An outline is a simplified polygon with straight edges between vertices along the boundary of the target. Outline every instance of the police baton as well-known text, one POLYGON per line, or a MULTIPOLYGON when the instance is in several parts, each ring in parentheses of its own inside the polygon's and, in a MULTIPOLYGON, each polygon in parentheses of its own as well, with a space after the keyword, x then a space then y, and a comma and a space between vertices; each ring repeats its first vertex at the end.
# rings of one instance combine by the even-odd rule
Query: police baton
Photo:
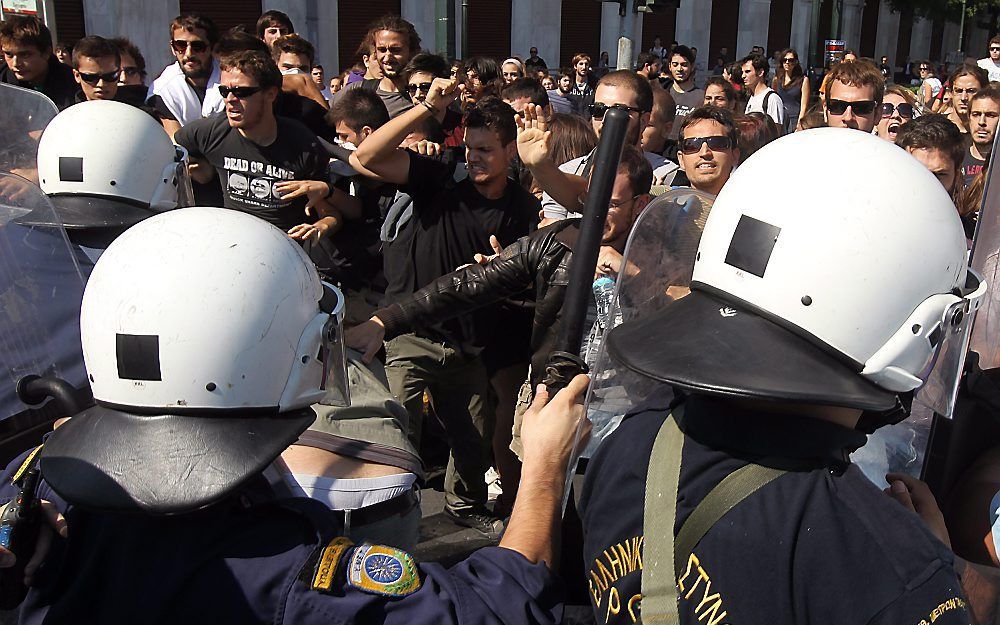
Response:
POLYGON ((613 187, 629 123, 630 111, 626 106, 614 105, 605 113, 601 135, 594 158, 594 164, 580 227, 580 233, 574 246, 566 295, 562 309, 563 321, 555 345, 546 365, 544 383, 552 395, 565 387, 574 376, 588 372, 589 368, 579 354, 584 332, 584 324, 591 293, 594 275, 613 187))

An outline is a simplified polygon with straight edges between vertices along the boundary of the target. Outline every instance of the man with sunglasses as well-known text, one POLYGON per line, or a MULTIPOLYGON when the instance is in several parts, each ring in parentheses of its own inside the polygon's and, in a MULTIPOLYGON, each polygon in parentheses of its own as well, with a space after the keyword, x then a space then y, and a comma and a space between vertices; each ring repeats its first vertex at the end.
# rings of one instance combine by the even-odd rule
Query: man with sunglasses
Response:
POLYGON ((213 48, 218 38, 216 26, 209 18, 197 14, 184 14, 174 18, 169 27, 171 50, 176 62, 168 66, 153 82, 147 94, 147 103, 169 120, 174 120, 181 126, 222 111, 224 104, 217 91, 220 74, 218 63, 213 56, 213 48))
POLYGON ((989 42, 989 55, 985 58, 978 60, 977 65, 982 68, 988 73, 989 81, 994 82, 1000 81, 1000 35, 993 37, 989 42))
POLYGON ((82 39, 74 45, 72 64, 74 77, 80 86, 81 92, 78 96, 78 100, 113 100, 117 94, 120 74, 121 56, 119 50, 106 39, 96 36, 90 36, 82 39))
POLYGON ((975 94, 971 102, 969 117, 970 134, 972 141, 966 152, 964 161, 961 168, 965 186, 971 185, 973 178, 986 168, 990 159, 994 140, 1000 118, 1000 88, 992 85, 975 94))
POLYGON ((275 116, 273 105, 283 84, 281 74, 271 57, 261 51, 242 51, 221 59, 221 82, 218 89, 225 106, 225 113, 194 121, 177 131, 174 140, 186 149, 198 166, 191 170, 192 178, 205 185, 218 173, 225 207, 254 215, 281 229, 297 240, 318 239, 336 229, 342 222, 339 211, 326 202, 333 192, 326 180, 327 157, 316 136, 298 120, 275 116), (317 181, 322 190, 307 197, 306 189, 289 189, 282 181, 317 181), (313 223, 302 223, 307 204, 325 215, 313 223))
MULTIPOLYGON (((450 67, 448 61, 441 55, 423 52, 414 56, 408 63, 403 72, 406 84, 406 92, 409 98, 415 105, 424 101, 429 93, 434 78, 450 78, 450 67)), ((437 123, 444 135, 443 147, 452 148, 459 147, 463 144, 464 138, 461 113, 449 106, 445 110, 436 112, 431 123, 437 123)))
POLYGON ((692 188, 717 196, 739 162, 740 154, 737 142, 738 133, 732 113, 727 110, 716 107, 702 107, 693 110, 685 117, 680 126, 680 137, 678 158, 692 188))
POLYGON ((0 82, 38 91, 44 94, 55 103, 62 110, 75 103, 75 96, 78 89, 71 69, 60 62, 53 53, 52 36, 48 28, 37 17, 9 16, 0 25, 0 45, 5 63, 0 65, 0 82))
POLYGON ((828 127, 849 128, 871 133, 881 118, 883 100, 885 92, 885 83, 881 73, 873 64, 861 61, 845 61, 840 63, 830 72, 825 80, 828 86, 823 104, 824 116, 828 127))
MULTIPOLYGON (((594 131, 600 136, 603 126, 604 115, 612 106, 623 106, 629 110, 630 120, 625 141, 626 145, 640 146, 644 129, 648 126, 654 104, 653 92, 648 80, 631 70, 618 70, 607 74, 600 79, 594 92, 594 103, 588 107, 594 131)), ((579 217, 582 207, 577 186, 563 184, 565 178, 557 174, 571 174, 579 178, 589 178, 594 152, 561 164, 542 162, 532 170, 536 181, 544 191, 542 199, 543 225, 555 220, 571 217, 579 217)), ((654 184, 669 186, 680 167, 661 155, 650 152, 643 152, 654 172, 654 184)))

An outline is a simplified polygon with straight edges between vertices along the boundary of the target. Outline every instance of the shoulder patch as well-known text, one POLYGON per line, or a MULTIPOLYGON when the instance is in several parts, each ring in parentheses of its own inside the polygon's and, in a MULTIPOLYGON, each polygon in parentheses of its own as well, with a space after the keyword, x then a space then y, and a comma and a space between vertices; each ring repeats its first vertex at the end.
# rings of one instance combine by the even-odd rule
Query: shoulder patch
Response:
POLYGON ((364 544, 355 548, 354 552, 349 561, 347 572, 348 585, 364 592, 392 597, 402 597, 413 593, 420 588, 421 582, 417 568, 411 556, 402 550, 382 545, 364 544))
POLYGON ((332 540, 322 551, 316 563, 310 584, 310 589, 327 592, 331 590, 333 582, 336 577, 341 559, 345 552, 355 544, 346 537, 337 537, 332 540))

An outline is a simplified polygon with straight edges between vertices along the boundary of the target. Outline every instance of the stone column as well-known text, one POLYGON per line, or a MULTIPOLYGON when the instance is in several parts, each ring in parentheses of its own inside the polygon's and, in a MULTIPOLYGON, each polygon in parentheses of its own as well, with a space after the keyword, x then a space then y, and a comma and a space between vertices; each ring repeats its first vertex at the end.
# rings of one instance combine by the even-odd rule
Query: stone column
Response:
POLYGON ((512 5, 511 30, 511 54, 526 59, 532 46, 537 47, 539 56, 546 61, 550 69, 559 68, 561 21, 561 0, 513 0, 512 5))
POLYGON ((86 33, 110 38, 125 34, 138 46, 146 61, 147 84, 157 77, 163 68, 175 61, 169 49, 167 29, 170 21, 180 13, 179 0, 158 0, 154 2, 135 2, 127 0, 83 0, 86 33))
MULTIPOLYGON (((846 43, 847 48, 859 52, 863 11, 866 0, 848 0, 844 0, 841 27, 841 37, 846 43)), ((878 0, 867 0, 873 2, 878 0)))
POLYGON ((770 55, 771 51, 768 47, 768 36, 770 16, 770 0, 741 0, 740 4, 736 51, 738 55, 750 50, 754 46, 760 46, 764 48, 766 55, 770 55))
MULTIPOLYGON (((609 63, 612 68, 625 67, 629 68, 633 67, 641 45, 642 23, 642 14, 631 11, 631 3, 628 3, 627 11, 625 16, 620 16, 619 4, 608 2, 602 4, 602 21, 600 45, 600 51, 607 51, 609 55, 609 63), (633 42, 633 53, 631 59, 623 59, 619 63, 618 54, 618 41, 621 36, 629 37, 633 42)), ((598 59, 594 59, 592 63, 597 64, 598 59)))
POLYGON ((440 48, 436 39, 436 17, 435 4, 426 0, 401 0, 401 16, 413 24, 422 41, 421 46, 425 50, 436 51, 442 48, 447 42, 442 42, 440 48))
MULTIPOLYGON (((688 0, 681 2, 676 18, 676 34, 675 38, 680 44, 697 47, 700 56, 706 59, 713 52, 709 49, 710 43, 710 30, 712 10, 712 0, 688 0)), ((740 52, 738 47, 732 54, 739 56, 740 52)), ((665 47, 671 42, 664 42, 665 47)))
POLYGON ((960 24, 946 20, 944 28, 942 40, 941 58, 932 60, 939 61, 943 61, 947 59, 949 54, 957 50, 959 45, 960 33, 960 24))
POLYGON ((875 52, 875 59, 887 54, 895 66, 904 67, 907 59, 896 59, 896 47, 900 26, 900 14, 893 11, 886 0, 880 0, 881 2, 878 18, 875 52))
POLYGON ((910 44, 910 60, 928 59, 930 53, 931 41, 933 33, 933 21, 915 17, 914 19, 910 44))
POLYGON ((811 32, 814 6, 814 0, 795 0, 792 13, 792 23, 790 33, 790 47, 796 50, 804 66, 812 63, 811 56, 814 45, 811 32))

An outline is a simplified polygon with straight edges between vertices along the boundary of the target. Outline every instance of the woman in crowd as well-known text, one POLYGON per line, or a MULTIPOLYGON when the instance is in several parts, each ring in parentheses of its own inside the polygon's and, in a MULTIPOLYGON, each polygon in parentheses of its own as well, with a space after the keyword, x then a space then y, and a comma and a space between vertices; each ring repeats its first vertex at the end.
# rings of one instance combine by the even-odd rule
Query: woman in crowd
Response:
POLYGON ((523 63, 519 59, 511 57, 505 60, 501 66, 501 73, 504 86, 505 85, 513 83, 516 79, 525 77, 525 71, 523 63))
MULTIPOLYGON (((922 112, 931 112, 931 108, 932 104, 942 91, 942 84, 936 73, 934 64, 929 61, 920 61, 918 65, 918 70, 921 81, 919 89, 919 104, 922 112)), ((932 112, 941 112, 938 108, 932 112)))
POLYGON ((772 88, 781 98, 785 111, 785 132, 793 132, 797 126, 798 120, 807 112, 811 91, 809 78, 805 76, 797 53, 794 49, 789 48, 783 51, 780 56, 781 63, 772 82, 772 88))
POLYGON ((898 130, 903 124, 912 120, 917 116, 917 99, 910 90, 898 85, 887 86, 883 102, 880 120, 876 128, 877 134, 881 138, 895 143, 898 130))
POLYGON ((706 82, 704 102, 704 106, 713 106, 726 109, 733 112, 737 112, 740 101, 739 95, 730 81, 721 76, 713 76, 706 82))

